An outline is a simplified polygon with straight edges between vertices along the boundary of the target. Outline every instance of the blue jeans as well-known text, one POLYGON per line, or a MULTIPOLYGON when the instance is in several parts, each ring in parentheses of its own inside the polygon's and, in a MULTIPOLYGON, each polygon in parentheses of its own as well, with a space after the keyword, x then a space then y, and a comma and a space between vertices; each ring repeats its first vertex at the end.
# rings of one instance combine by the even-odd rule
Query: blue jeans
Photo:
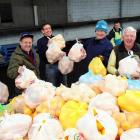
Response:
POLYGON ((57 87, 60 86, 61 83, 63 83, 63 76, 59 70, 58 69, 58 65, 56 64, 46 64, 45 67, 45 81, 50 82, 55 86, 57 87))

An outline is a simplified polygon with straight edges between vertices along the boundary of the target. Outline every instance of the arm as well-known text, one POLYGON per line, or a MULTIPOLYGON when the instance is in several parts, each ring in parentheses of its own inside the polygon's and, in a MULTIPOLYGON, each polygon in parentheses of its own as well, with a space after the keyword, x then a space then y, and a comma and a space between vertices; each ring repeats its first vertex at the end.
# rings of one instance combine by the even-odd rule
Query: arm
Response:
POLYGON ((113 29, 112 29, 107 36, 108 39, 110 40, 115 37, 115 33, 114 33, 113 29))
POLYGON ((106 68, 108 63, 108 62, 111 52, 113 48, 112 44, 110 42, 106 44, 105 44, 104 48, 105 47, 104 51, 102 55, 103 55, 103 63, 105 66, 106 68))
POLYGON ((116 61, 116 56, 114 50, 112 50, 112 51, 109 58, 107 69, 110 74, 117 74, 118 72, 116 68, 115 69, 116 61))
POLYGON ((12 56, 10 60, 7 72, 7 76, 12 79, 15 79, 18 75, 18 70, 19 66, 22 66, 23 64, 23 63, 22 59, 20 59, 16 57, 13 55, 12 56))
POLYGON ((48 48, 47 44, 49 43, 44 41, 45 42, 41 42, 39 39, 37 42, 37 48, 38 52, 41 57, 46 59, 46 51, 48 48))

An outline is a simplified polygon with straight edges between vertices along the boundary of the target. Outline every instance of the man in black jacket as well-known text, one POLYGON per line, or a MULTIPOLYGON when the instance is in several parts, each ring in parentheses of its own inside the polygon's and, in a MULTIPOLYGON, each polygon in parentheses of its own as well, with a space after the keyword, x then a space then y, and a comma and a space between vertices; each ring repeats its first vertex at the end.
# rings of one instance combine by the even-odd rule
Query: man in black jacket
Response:
POLYGON ((117 46, 121 44, 122 40, 122 28, 120 23, 121 22, 117 20, 117 21, 114 22, 114 27, 113 28, 109 33, 107 37, 111 42, 113 46, 117 46))
POLYGON ((46 56, 46 52, 48 48, 48 44, 49 38, 52 38, 53 37, 52 33, 52 29, 50 24, 44 24, 42 27, 41 31, 43 35, 43 37, 38 40, 37 43, 37 47, 40 59, 40 77, 43 81, 44 80, 48 82, 50 82, 55 86, 59 86, 62 81, 63 77, 63 76, 58 69, 58 64, 57 62, 53 64, 50 64, 47 59, 46 56))

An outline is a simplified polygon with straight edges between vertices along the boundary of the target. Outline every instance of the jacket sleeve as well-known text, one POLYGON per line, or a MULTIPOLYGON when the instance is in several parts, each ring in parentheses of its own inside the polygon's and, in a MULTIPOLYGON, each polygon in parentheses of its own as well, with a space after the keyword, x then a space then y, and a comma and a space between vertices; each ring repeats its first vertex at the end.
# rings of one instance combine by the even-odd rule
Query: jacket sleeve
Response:
POLYGON ((48 42, 47 43, 46 45, 44 42, 43 43, 39 40, 37 41, 37 51, 38 51, 39 55, 46 59, 46 51, 48 49, 48 46, 47 46, 48 42), (44 43, 44 44, 43 44, 44 43))
POLYGON ((112 44, 109 42, 105 47, 105 51, 103 53, 103 58, 104 58, 103 62, 105 66, 106 67, 107 67, 109 58, 112 50, 113 48, 112 44))
POLYGON ((113 49, 110 55, 107 68, 108 72, 108 73, 113 74, 117 74, 117 69, 115 68, 116 62, 116 56, 114 51, 113 49))
POLYGON ((16 57, 13 55, 11 57, 7 71, 7 76, 12 79, 15 79, 18 75, 18 70, 19 66, 22 66, 23 64, 23 63, 22 59, 20 59, 16 57))
POLYGON ((107 37, 110 41, 113 37, 114 38, 115 35, 113 29, 112 29, 107 36, 107 37))

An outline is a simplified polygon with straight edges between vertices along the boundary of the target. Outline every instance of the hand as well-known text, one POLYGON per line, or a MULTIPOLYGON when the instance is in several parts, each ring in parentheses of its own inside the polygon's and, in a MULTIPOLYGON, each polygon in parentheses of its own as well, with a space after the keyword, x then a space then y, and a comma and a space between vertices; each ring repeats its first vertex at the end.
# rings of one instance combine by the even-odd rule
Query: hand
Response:
POLYGON ((140 78, 140 72, 138 71, 137 71, 131 75, 132 79, 136 79, 140 78))
POLYGON ((98 56, 101 60, 102 62, 104 60, 104 56, 100 55, 98 56))

